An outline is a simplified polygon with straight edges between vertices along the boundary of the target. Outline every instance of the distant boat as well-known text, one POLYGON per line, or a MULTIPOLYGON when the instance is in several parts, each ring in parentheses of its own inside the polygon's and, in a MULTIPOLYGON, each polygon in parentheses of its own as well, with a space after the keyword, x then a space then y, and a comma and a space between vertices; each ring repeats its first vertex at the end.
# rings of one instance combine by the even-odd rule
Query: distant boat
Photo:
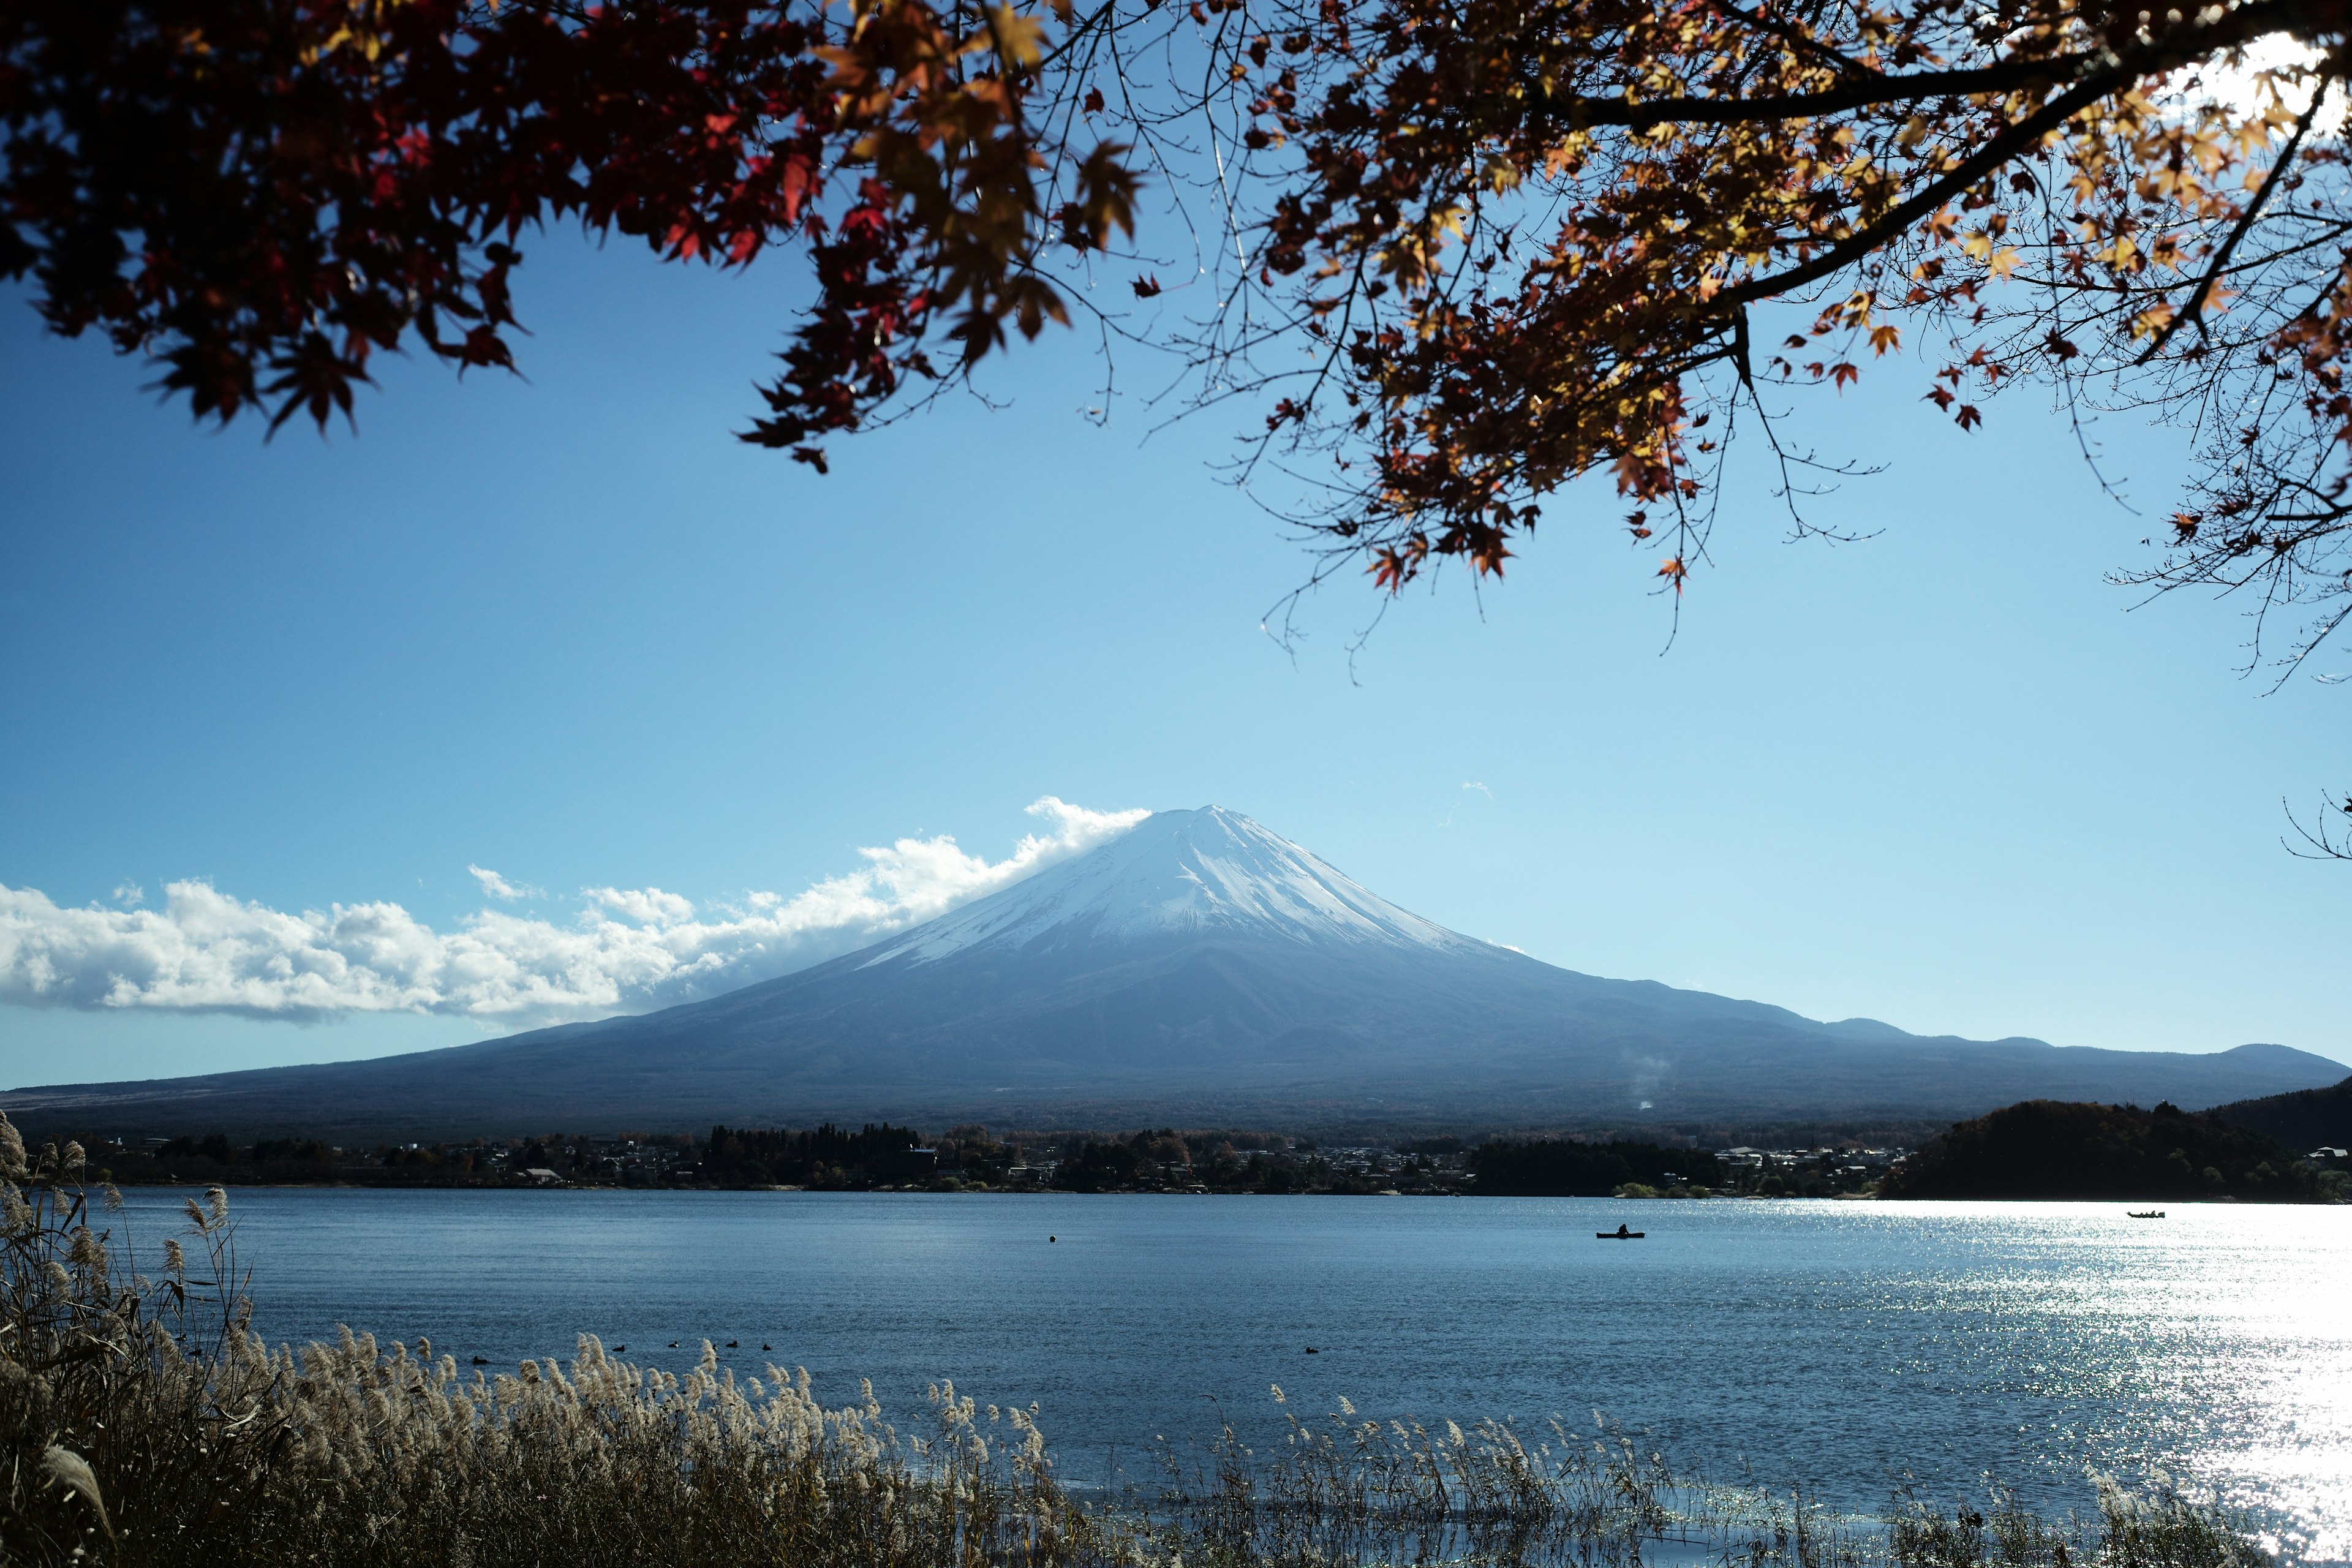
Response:
POLYGON ((1595 1232, 1597 1239, 1643 1239, 1646 1233, 1631 1231, 1622 1223, 1616 1231, 1595 1232))
POLYGON ((2127 1216, 2136 1219, 2158 1219, 2166 1217, 2165 1212, 2160 1210, 2141 1212, 2136 1211, 2127 1211, 2127 1216))

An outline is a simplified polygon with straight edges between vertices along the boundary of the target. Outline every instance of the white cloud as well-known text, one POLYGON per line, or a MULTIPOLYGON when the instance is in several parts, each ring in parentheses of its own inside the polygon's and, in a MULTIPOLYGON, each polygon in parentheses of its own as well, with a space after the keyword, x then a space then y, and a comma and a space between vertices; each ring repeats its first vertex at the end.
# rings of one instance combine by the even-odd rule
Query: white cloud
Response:
POLYGON ((478 882, 485 896, 503 901, 514 901, 529 898, 541 898, 545 896, 544 890, 534 886, 511 884, 497 871, 469 864, 467 869, 478 882))
MULTIPOLYGON (((61 908, 37 890, 0 886, 0 1001, 20 1005, 226 1012, 284 1019, 398 1011, 460 1016, 516 1026, 649 1009, 710 994, 844 952, 1003 887, 1125 832, 1148 812, 1093 812, 1048 795, 1027 808, 1047 826, 1023 837, 1010 857, 992 863, 943 835, 858 850, 866 864, 792 895, 753 892, 737 905, 701 911, 688 899, 658 889, 588 889, 578 918, 568 925, 486 907, 446 933, 432 931, 394 902, 368 902, 291 914, 238 900, 199 879, 167 883, 163 909, 61 908)), ((489 898, 509 900, 522 892, 494 873, 469 867, 489 898)))
POLYGON ((1462 806, 1464 798, 1470 791, 1485 795, 1491 804, 1494 800, 1494 794, 1485 783, 1476 781, 1464 781, 1460 786, 1461 794, 1457 795, 1445 816, 1438 825, 1441 828, 1451 827, 1462 806))
POLYGON ((682 896, 667 893, 657 888, 640 889, 621 889, 609 887, 583 890, 583 896, 604 907, 634 921, 649 925, 679 924, 692 920, 696 907, 682 896))

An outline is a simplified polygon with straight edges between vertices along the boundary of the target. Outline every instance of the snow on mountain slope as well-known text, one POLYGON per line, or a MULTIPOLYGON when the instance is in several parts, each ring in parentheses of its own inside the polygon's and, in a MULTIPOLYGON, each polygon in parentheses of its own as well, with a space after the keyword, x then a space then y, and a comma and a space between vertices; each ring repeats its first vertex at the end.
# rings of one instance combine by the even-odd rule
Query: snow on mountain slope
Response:
POLYGON ((1210 805, 1197 810, 1156 813, 1111 843, 882 943, 859 968, 900 961, 925 964, 983 944, 1014 949, 1097 941, 1133 941, 1169 935, 1245 934, 1305 943, 1397 944, 1434 951, 1484 950, 1486 944, 1448 931, 1384 900, 1308 852, 1240 815, 1210 805))

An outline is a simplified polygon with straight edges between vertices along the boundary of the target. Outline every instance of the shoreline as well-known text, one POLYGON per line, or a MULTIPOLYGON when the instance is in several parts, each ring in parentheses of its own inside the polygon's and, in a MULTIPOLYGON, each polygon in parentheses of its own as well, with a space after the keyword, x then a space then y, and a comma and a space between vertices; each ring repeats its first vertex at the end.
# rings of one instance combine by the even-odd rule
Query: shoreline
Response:
POLYGON ((1897 1208, 1930 1205, 2119 1205, 2158 1203, 2168 1206, 2152 1218, 2164 1219, 2171 1209, 2352 1207, 2343 1202, 2246 1199, 2231 1195, 2193 1199, 2095 1196, 1894 1196, 1853 1192, 1817 1196, 1720 1193, 1703 1197, 1640 1197, 1606 1194, 1481 1193, 1463 1190, 1268 1193, 1246 1189, 1189 1192, 1141 1189, 1098 1191, 1040 1187, 944 1189, 903 1187, 839 1188, 796 1185, 747 1186, 682 1185, 636 1186, 593 1184, 413 1184, 350 1182, 152 1182, 108 1183, 121 1192, 206 1192, 217 1186, 231 1194, 259 1191, 626 1194, 650 1196, 765 1194, 814 1194, 843 1197, 1097 1198, 1100 1197, 1354 1199, 1397 1198, 1608 1202, 1646 1205, 1802 1204, 1885 1205, 1897 1208))

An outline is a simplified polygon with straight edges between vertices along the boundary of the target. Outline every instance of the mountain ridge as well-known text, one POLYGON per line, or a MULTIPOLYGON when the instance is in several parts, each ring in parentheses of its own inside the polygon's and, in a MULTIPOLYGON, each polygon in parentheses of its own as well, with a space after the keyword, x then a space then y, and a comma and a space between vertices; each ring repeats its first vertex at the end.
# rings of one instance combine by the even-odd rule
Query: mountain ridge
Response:
POLYGON ((652 1014, 568 1025, 406 1057, 126 1084, 54 1085, 0 1093, 11 1115, 131 1120, 145 1130, 513 1131, 528 1128, 682 1130, 712 1122, 807 1125, 826 1118, 954 1118, 1058 1126, 1078 1114, 1124 1121, 1223 1121, 1614 1125, 1739 1115, 1752 1121, 1839 1115, 1957 1118, 2027 1098, 2215 1103, 2332 1083, 2343 1066, 2275 1045, 2194 1056, 1912 1035, 1874 1019, 1822 1023, 1770 1004, 1580 973, 1451 931, 1397 907, 1248 818, 1213 806, 1150 816, 1121 837, 909 930, 809 968, 652 1014))

